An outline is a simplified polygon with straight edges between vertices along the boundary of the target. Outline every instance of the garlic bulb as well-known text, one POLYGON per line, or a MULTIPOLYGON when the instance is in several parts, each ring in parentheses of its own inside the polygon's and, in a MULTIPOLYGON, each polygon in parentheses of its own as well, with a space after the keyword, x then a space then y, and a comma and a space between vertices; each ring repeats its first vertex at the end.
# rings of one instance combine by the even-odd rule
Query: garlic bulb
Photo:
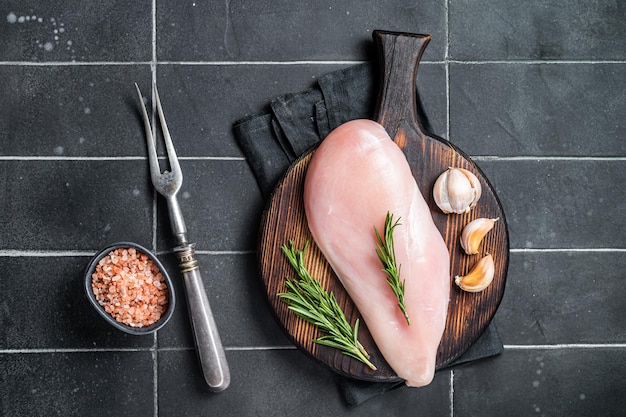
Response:
POLYGON ((445 213, 455 213, 460 214, 469 212, 477 203, 481 195, 482 189, 478 178, 471 172, 462 168, 453 168, 451 167, 439 176, 434 184, 433 195, 435 201, 438 207, 445 213))
POLYGON ((461 234, 460 241, 462 247, 468 255, 476 254, 482 241, 485 236, 494 226, 495 222, 499 220, 499 218, 492 219, 486 218, 479 218, 472 221, 465 226, 461 234))
POLYGON ((488 254, 478 262, 466 276, 455 276, 455 282, 462 290, 469 292, 480 292, 489 286, 493 280, 495 273, 495 267, 493 257, 489 254, 488 254))

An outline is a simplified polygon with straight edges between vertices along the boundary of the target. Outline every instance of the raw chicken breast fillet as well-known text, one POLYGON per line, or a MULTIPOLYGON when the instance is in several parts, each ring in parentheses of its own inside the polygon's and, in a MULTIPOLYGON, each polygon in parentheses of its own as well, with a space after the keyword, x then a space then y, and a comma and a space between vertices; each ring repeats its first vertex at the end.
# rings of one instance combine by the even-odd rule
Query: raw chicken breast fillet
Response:
POLYGON ((404 379, 409 386, 423 386, 429 384, 434 376, 437 351, 445 326, 450 288, 449 252, 440 233, 433 222, 429 208, 419 190, 403 152, 390 138, 383 126, 371 120, 353 120, 334 129, 314 153, 306 174, 304 188, 304 204, 308 225, 315 241, 359 310, 381 353, 398 376, 404 379), (382 236, 387 211, 402 219, 393 234, 397 263, 401 269, 400 279, 405 281, 405 303, 410 321, 408 325, 387 282, 376 252, 377 243, 374 225, 382 236))

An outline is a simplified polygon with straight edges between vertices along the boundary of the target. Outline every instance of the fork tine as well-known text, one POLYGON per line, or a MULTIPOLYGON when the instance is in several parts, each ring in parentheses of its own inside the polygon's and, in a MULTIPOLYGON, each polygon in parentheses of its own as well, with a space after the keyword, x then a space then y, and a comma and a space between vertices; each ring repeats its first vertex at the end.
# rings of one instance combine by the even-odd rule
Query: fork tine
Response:
POLYGON ((176 175, 182 175, 182 171, 180 167, 176 152, 170 135, 164 115, 157 87, 155 82, 154 87, 157 109, 160 121, 169 162, 171 172, 176 175))
POLYGON ((161 174, 158 162, 157 155, 155 147, 155 141, 153 136, 149 117, 146 110, 142 94, 136 82, 135 84, 142 112, 142 117, 144 122, 145 130, 147 141, 148 153, 151 176, 153 178, 153 182, 155 181, 155 177, 157 177, 161 174))

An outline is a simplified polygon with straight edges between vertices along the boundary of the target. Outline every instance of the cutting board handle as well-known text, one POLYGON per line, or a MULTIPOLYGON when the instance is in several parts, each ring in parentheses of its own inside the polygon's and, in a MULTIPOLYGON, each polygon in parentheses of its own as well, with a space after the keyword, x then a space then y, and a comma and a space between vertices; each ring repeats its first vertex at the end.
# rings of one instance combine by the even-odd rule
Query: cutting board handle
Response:
POLYGON ((375 114, 375 120, 385 127, 391 138, 395 138, 399 128, 408 123, 422 138, 424 134, 418 118, 416 84, 418 66, 424 51, 431 39, 431 35, 426 35, 376 30, 372 35, 380 56, 382 72, 379 90, 378 105, 375 114))

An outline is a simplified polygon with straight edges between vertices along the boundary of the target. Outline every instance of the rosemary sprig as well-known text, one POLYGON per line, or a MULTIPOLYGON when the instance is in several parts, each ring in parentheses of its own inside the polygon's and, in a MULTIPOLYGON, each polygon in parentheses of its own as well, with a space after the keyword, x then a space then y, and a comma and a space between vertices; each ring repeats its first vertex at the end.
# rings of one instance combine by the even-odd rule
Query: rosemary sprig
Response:
POLYGON ((317 326, 325 335, 312 341, 316 343, 339 349, 342 353, 361 361, 373 370, 377 369, 369 360, 369 355, 358 340, 359 319, 356 320, 354 327, 351 327, 346 318, 333 293, 328 293, 317 280, 313 279, 304 264, 304 255, 308 242, 306 242, 302 250, 297 250, 291 240, 289 247, 283 244, 282 249, 300 279, 286 279, 287 292, 278 294, 281 299, 288 304, 288 308, 301 318, 317 326))
POLYGON ((404 316, 408 325, 410 325, 410 319, 408 315, 404 301, 405 285, 405 280, 400 280, 400 266, 397 265, 396 261, 393 237, 394 230, 400 223, 400 217, 394 223, 393 214, 387 211, 384 228, 384 241, 375 225, 374 228, 378 242, 376 252, 383 266, 382 271, 387 274, 387 282, 393 291, 398 301, 398 305, 404 316))

